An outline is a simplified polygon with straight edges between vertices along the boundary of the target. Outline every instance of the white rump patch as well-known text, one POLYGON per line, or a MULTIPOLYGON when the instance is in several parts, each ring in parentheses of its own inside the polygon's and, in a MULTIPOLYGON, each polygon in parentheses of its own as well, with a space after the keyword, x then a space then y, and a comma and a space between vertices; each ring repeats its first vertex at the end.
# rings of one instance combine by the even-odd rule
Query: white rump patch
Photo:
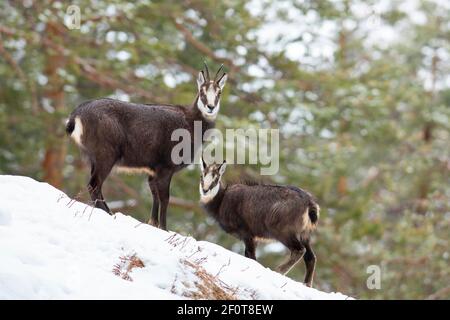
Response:
POLYGON ((73 131, 71 134, 71 136, 76 143, 80 146, 82 146, 81 138, 83 134, 83 126, 80 117, 76 116, 78 117, 75 117, 75 126, 73 131))
MULTIPOLYGON (((305 232, 309 233, 315 230, 316 226, 316 224, 313 224, 309 215, 309 208, 307 208, 303 214, 302 216, 303 220, 303 225, 302 223, 303 231, 301 232, 305 232)), ((320 209, 318 205, 316 205, 317 217, 319 217, 319 211, 320 209)))
POLYGON ((306 209, 304 213, 303 214, 303 228, 304 232, 311 232, 314 228, 314 227, 309 216, 309 209, 306 209))
POLYGON ((155 175, 155 171, 151 170, 150 168, 144 167, 132 167, 120 166, 116 166, 115 168, 117 172, 121 173, 130 174, 146 174, 150 176, 154 176, 155 175))
MULTIPOLYGON (((316 229, 317 225, 317 223, 312 223, 311 219, 309 215, 309 208, 307 208, 303 214, 301 218, 302 218, 302 229, 297 235, 298 239, 301 241, 306 238, 308 238, 311 233, 316 229)), ((316 204, 317 217, 319 217, 319 215, 320 207, 316 204)))

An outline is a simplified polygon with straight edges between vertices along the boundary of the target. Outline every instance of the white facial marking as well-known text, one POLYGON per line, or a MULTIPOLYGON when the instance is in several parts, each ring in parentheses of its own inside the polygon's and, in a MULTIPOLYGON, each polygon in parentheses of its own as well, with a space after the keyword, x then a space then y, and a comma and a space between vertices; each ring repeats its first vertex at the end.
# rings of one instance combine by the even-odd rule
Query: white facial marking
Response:
POLYGON ((215 100, 217 95, 216 91, 211 83, 207 92, 206 91, 207 103, 211 106, 215 106, 215 100))
POLYGON ((213 178, 212 173, 208 173, 207 175, 203 177, 203 185, 204 189, 209 189, 213 181, 213 178))
POLYGON ((216 196, 218 192, 220 187, 220 183, 219 183, 210 190, 209 190, 205 193, 204 194, 202 186, 200 183, 200 202, 205 204, 209 202, 216 196))
POLYGON ((202 100, 199 97, 197 104, 198 109, 200 110, 204 118, 205 118, 212 121, 216 119, 218 113, 220 108, 220 99, 218 102, 216 106, 213 110, 210 110, 207 106, 203 104, 202 100))
POLYGON ((83 126, 80 118, 77 116, 75 119, 75 126, 73 131, 71 134, 71 136, 74 140, 79 146, 82 146, 81 138, 83 134, 83 126))

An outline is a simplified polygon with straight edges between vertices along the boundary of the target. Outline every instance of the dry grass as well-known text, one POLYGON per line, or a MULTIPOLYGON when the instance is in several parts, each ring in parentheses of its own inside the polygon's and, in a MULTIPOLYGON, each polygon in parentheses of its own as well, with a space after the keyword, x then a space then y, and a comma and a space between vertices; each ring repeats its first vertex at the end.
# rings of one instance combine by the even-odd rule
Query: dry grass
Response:
MULTIPOLYGON (((187 260, 183 260, 182 263, 188 268, 192 268, 197 279, 195 282, 195 286, 194 290, 187 290, 182 293, 182 295, 188 298, 195 299, 226 300, 235 300, 237 299, 236 295, 237 289, 234 289, 223 282, 216 276, 214 276, 209 273, 200 265, 187 260)), ((187 289, 188 285, 183 283, 187 289)))
POLYGON ((131 255, 123 256, 119 257, 120 261, 120 262, 116 264, 113 268, 112 272, 123 279, 129 281, 133 281, 133 280, 130 275, 130 274, 134 268, 142 268, 145 266, 141 259, 137 257, 136 253, 131 255))

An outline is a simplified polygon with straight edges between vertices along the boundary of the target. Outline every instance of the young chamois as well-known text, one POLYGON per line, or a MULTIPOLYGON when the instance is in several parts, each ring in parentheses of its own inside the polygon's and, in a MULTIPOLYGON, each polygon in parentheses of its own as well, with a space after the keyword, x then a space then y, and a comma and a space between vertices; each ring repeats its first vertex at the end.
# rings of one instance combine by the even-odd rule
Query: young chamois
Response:
POLYGON ((278 271, 283 274, 287 274, 294 265, 303 257, 306 265, 306 273, 304 281, 306 285, 312 286, 316 259, 310 243, 310 235, 317 225, 319 214, 319 207, 311 194, 297 187, 252 183, 247 182, 227 185, 220 181, 225 169, 226 163, 206 165, 203 159, 201 166, 202 172, 200 186, 201 204, 205 211, 216 220, 224 231, 234 235, 245 242, 245 256, 256 260, 255 251, 258 239, 276 239, 286 246, 291 252, 290 259, 278 267, 278 271))
POLYGON ((166 230, 166 213, 169 200, 170 183, 173 174, 190 163, 175 164, 171 158, 171 150, 179 141, 171 141, 172 132, 177 129, 187 129, 191 134, 191 162, 197 150, 194 149, 194 121, 201 121, 202 137, 206 130, 212 128, 220 108, 220 97, 227 79, 227 73, 220 74, 223 66, 217 71, 214 79, 210 79, 208 68, 205 63, 205 71, 200 71, 197 79, 198 93, 192 105, 187 107, 177 105, 139 104, 104 98, 82 103, 72 112, 66 124, 66 131, 78 145, 89 161, 91 169, 88 190, 95 206, 111 213, 102 194, 102 185, 114 166, 120 171, 124 171, 132 173, 144 173, 148 175, 148 181, 153 199, 152 213, 149 223, 159 227, 166 230), (158 214, 160 205, 160 219, 158 214))

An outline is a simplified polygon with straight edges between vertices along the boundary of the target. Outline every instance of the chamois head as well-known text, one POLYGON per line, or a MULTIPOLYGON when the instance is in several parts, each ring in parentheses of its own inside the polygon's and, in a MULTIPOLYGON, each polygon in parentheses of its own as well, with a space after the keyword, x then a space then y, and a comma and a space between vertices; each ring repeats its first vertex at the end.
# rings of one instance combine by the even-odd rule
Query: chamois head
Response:
POLYGON ((223 64, 219 69, 216 74, 213 80, 211 80, 208 68, 205 62, 205 70, 200 71, 198 77, 197 81, 198 87, 198 99, 197 106, 201 112, 204 117, 209 120, 215 120, 220 108, 220 96, 225 84, 227 79, 227 73, 220 74, 223 68, 223 64))
POLYGON ((225 171, 226 165, 225 161, 221 164, 212 163, 208 166, 202 157, 201 164, 201 171, 200 190, 201 202, 206 203, 213 199, 219 191, 220 187, 220 180, 225 171))

